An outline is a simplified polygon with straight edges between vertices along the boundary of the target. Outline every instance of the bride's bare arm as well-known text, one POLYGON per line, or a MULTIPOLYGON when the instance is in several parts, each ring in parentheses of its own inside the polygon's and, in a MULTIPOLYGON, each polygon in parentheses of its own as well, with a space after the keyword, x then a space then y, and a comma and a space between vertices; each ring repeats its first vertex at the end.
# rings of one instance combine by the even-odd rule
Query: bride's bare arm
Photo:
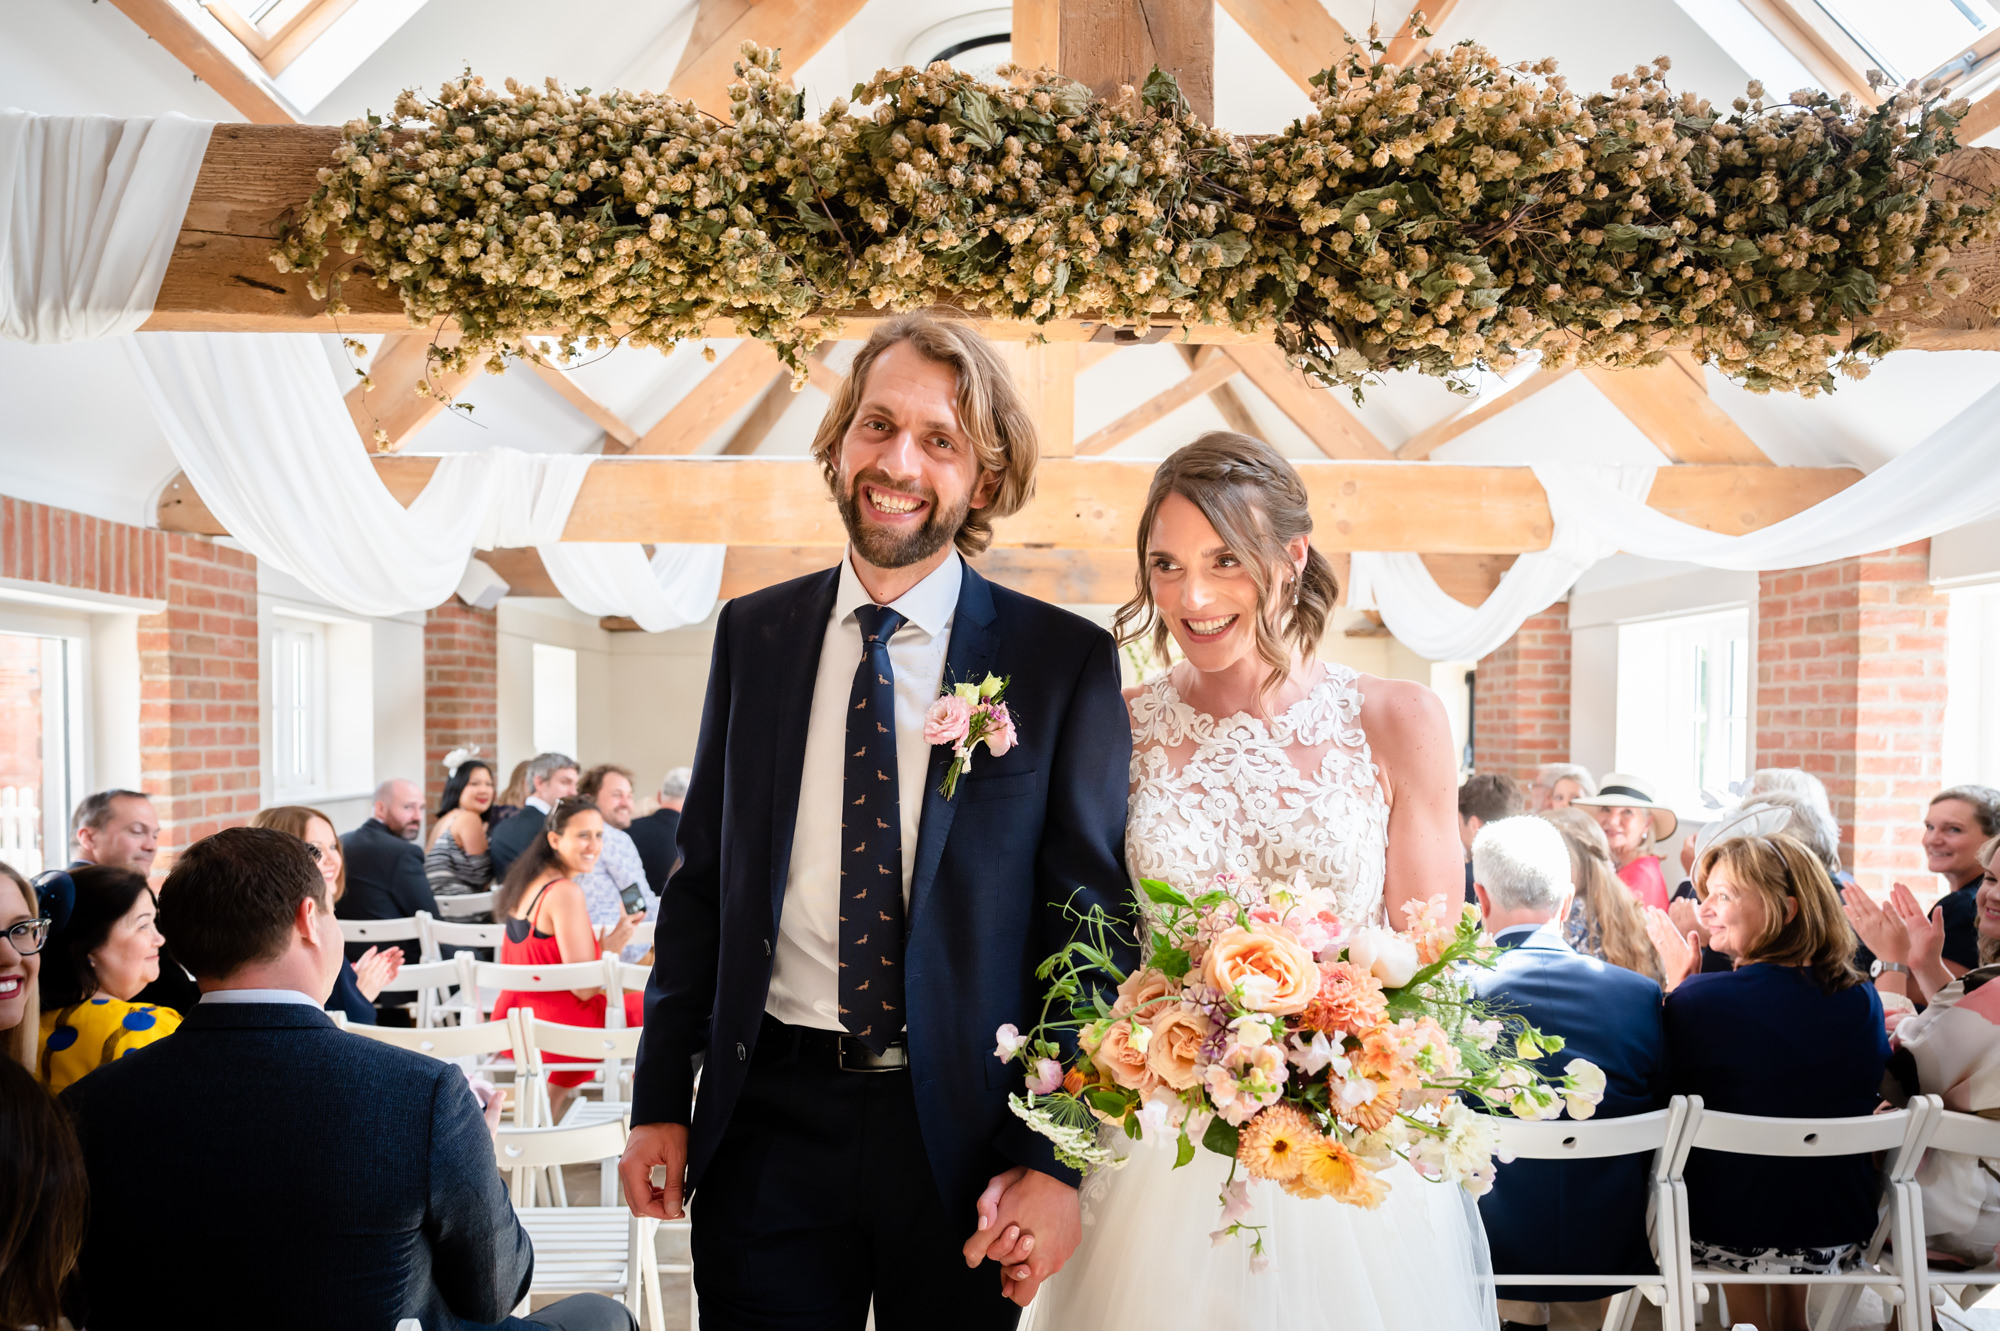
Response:
POLYGON ((1363 692, 1360 721, 1380 773, 1380 782, 1390 807, 1385 892, 1388 921, 1393 928, 1404 926, 1406 903, 1438 897, 1454 903, 1463 893, 1463 850, 1457 834, 1456 759, 1449 724, 1440 699, 1433 691, 1415 682, 1364 677, 1359 681, 1363 692))

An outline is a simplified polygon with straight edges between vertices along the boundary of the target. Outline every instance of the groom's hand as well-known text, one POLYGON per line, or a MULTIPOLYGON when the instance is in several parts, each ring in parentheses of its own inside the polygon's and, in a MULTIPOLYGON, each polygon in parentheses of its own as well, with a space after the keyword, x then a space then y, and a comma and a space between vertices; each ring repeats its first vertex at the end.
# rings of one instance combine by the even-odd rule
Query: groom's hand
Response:
POLYGON ((978 1206, 980 1227, 962 1249, 970 1267, 988 1258, 1003 1261, 1003 1293, 1021 1307, 1029 1306, 1043 1282, 1062 1268, 1081 1240, 1080 1207, 1076 1189, 1046 1174, 1018 1167, 992 1179, 978 1206), (997 1189, 997 1204, 991 1203, 997 1189))
POLYGON ((681 1219, 689 1128, 685 1125, 657 1123, 634 1126, 630 1131, 627 1145, 619 1164, 619 1173, 631 1211, 638 1216, 664 1220, 681 1219), (654 1166, 664 1166, 665 1186, 655 1186, 651 1180, 654 1166))

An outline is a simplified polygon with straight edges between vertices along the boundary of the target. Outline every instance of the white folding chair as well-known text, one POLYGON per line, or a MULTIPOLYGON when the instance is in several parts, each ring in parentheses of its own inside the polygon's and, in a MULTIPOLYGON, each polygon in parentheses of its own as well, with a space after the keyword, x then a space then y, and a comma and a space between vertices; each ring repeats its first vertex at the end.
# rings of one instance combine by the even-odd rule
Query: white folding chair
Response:
POLYGON ((1822 1159, 1884 1152, 1882 1216, 1857 1268, 1835 1273, 1779 1276, 1694 1267, 1691 1257, 1686 1184, 1675 1186, 1676 1226, 1684 1250, 1680 1274, 1688 1284, 1681 1304, 1690 1310, 1708 1298, 1708 1284, 1817 1285, 1841 1287, 1833 1308, 1819 1323, 1819 1331, 1845 1331, 1864 1288, 1875 1287, 1885 1303, 1896 1307, 1902 1331, 1929 1331, 1929 1312, 1923 1301, 1923 1271, 1920 1202, 1912 1202, 1910 1184, 1941 1103, 1936 1097, 1917 1096, 1905 1110, 1882 1114, 1823 1119, 1765 1118, 1704 1110, 1700 1097, 1690 1097, 1689 1125, 1682 1135, 1673 1177, 1683 1180, 1687 1153, 1694 1148, 1756 1156, 1822 1159))
MULTIPOLYGON (((626 1069, 635 1060, 641 1029, 580 1027, 539 1020, 531 1009, 520 1008, 509 1014, 520 1019, 523 1053, 542 1101, 537 1122, 554 1123, 547 1090, 549 1073, 578 1070, 573 1062, 546 1064, 543 1056, 553 1053, 597 1062, 595 1074, 602 1098, 594 1101, 579 1093, 566 1110, 559 1126, 574 1127, 612 1121, 628 1129, 630 1107, 623 1094, 626 1069)), ((605 1159, 600 1172, 602 1206, 618 1204, 618 1182, 615 1157, 605 1159)))
MULTIPOLYGON (((607 956, 607 993, 618 993, 622 999, 623 993, 636 992, 643 995, 650 980, 652 969, 650 965, 625 962, 614 956, 607 956)), ((607 1004, 607 1023, 611 1021, 610 1008, 617 1008, 617 1024, 625 1022, 622 1002, 607 1004)))
POLYGON ((401 946, 407 962, 419 961, 423 942, 422 922, 428 914, 420 911, 416 916, 402 919, 380 920, 340 919, 343 938, 350 943, 364 943, 383 949, 392 946, 401 946))
POLYGON ((465 1066, 510 1087, 512 1093, 511 1120, 514 1127, 527 1128, 541 1125, 546 1098, 538 1092, 531 1063, 522 1058, 511 1062, 502 1056, 523 1046, 525 1037, 513 1013, 498 1021, 423 1029, 346 1024, 347 1032, 465 1066), (511 1078, 510 1084, 498 1081, 501 1077, 511 1078))
POLYGON ((444 920, 463 920, 473 916, 490 914, 493 908, 493 891, 475 893, 451 894, 436 897, 439 917, 444 920))
POLYGON ((487 949, 496 955, 505 935, 505 924, 481 924, 435 920, 426 913, 419 913, 424 925, 425 960, 432 961, 447 960, 442 949, 448 947, 487 949))
MULTIPOLYGON (((664 1331, 665 1320, 655 1242, 659 1222, 633 1215, 623 1207, 541 1207, 526 1204, 531 1175, 570 1164, 589 1163, 622 1152, 623 1129, 614 1122, 587 1126, 500 1130, 495 1139, 496 1161, 512 1178, 518 1215, 533 1244, 535 1259, 530 1294, 598 1292, 620 1298, 649 1331, 664 1331)), ((676 1266, 673 1274, 692 1274, 676 1266)), ((526 1298, 515 1312, 527 1310, 526 1298)))
POLYGON ((1653 1159, 1651 1220, 1658 1269, 1620 1274, 1508 1274, 1496 1276, 1496 1284, 1548 1286, 1628 1286, 1613 1298, 1603 1323, 1604 1331, 1631 1331, 1640 1297, 1662 1309, 1661 1324, 1667 1331, 1692 1326, 1691 1314, 1682 1304, 1684 1285, 1677 1266, 1685 1250, 1677 1227, 1674 1186, 1679 1180, 1673 1164, 1690 1116, 1688 1098, 1676 1096, 1665 1110, 1613 1119, 1525 1121, 1503 1116, 1496 1119, 1499 1135, 1498 1156, 1504 1160, 1594 1160, 1651 1153, 1653 1159))
POLYGON ((451 962, 420 962, 414 964, 406 963, 401 968, 390 992, 414 991, 417 999, 411 1005, 416 1027, 429 1028, 445 1024, 446 1018, 456 1016, 452 992, 457 984, 458 970, 451 962))
POLYGON ((460 952, 454 960, 459 969, 460 996, 465 999, 478 1020, 485 1020, 502 991, 535 992, 600 989, 607 985, 605 962, 598 960, 542 966, 517 965, 480 961, 469 953, 460 952))
MULTIPOLYGON (((2000 1158, 2000 1121, 1976 1115, 1938 1110, 1926 1150, 1966 1155, 1985 1160, 2000 1158)), ((1930 1270, 1927 1259, 1922 1265, 1925 1294, 1920 1306, 1941 1308, 1962 1318, 1966 1312, 1962 1305, 1965 1288, 2000 1286, 2000 1268, 1989 1262, 1976 1269, 1962 1272, 1930 1270)), ((1923 1222, 1921 1185, 1912 1179, 1909 1187, 1917 1209, 1915 1227, 1920 1241, 1928 1229, 1923 1222)))
POLYGON ((635 927, 631 937, 621 952, 637 947, 650 951, 655 945, 656 938, 657 918, 640 921, 635 927))

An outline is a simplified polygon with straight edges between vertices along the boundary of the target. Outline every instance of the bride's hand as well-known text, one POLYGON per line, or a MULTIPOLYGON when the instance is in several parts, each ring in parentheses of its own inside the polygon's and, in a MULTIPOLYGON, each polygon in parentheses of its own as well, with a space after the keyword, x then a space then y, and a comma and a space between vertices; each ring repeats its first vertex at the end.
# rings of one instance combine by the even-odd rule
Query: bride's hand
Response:
POLYGON ((968 1242, 966 1253, 969 1267, 975 1265, 979 1259, 973 1256, 971 1247, 990 1231, 997 1231, 982 1253, 984 1258, 1004 1265, 1023 1262, 1032 1254, 1035 1242, 1033 1233, 1025 1233, 1017 1223, 998 1228, 998 1215, 1004 1194, 1028 1172, 1024 1167, 1015 1167, 993 1178, 977 1200, 975 1207, 978 1223, 974 1239, 968 1242))
POLYGON ((970 1267, 998 1252, 997 1242, 1011 1230, 1018 1230, 1020 1242, 1032 1241, 1032 1255, 1003 1268, 1003 1289, 1007 1298, 1024 1308, 1029 1306, 1044 1281, 1061 1269, 1081 1240, 1081 1220, 1076 1188, 1036 1170, 1015 1168, 993 1178, 987 1191, 999 1195, 990 1219, 984 1207, 980 1212, 981 1228, 964 1244, 963 1253, 970 1267))

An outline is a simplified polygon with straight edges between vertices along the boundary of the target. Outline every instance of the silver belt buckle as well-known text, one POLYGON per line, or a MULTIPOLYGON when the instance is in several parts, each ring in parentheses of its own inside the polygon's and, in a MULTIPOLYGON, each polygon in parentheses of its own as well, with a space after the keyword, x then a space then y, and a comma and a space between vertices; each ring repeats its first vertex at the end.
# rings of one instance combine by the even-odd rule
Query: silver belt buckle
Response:
POLYGON ((850 1035, 840 1037, 840 1066, 843 1070, 861 1072, 882 1072, 905 1070, 908 1065, 907 1045, 900 1039, 886 1046, 881 1054, 874 1053, 860 1040, 850 1035))

